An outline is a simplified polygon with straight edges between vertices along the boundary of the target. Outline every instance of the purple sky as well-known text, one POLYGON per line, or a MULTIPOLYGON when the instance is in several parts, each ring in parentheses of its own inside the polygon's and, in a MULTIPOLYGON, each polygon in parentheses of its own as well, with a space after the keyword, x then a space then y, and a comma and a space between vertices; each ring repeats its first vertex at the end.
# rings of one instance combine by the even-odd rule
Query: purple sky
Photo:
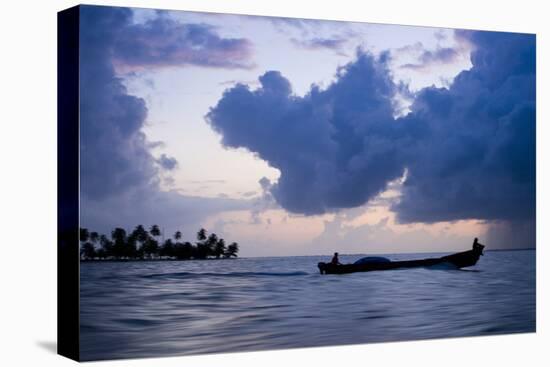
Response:
POLYGON ((531 247, 535 246, 535 35, 337 22, 84 6, 81 15, 81 225, 104 233, 117 226, 131 228, 138 224, 159 224, 169 234, 180 228, 188 240, 201 225, 241 244, 243 256, 311 254, 332 252, 367 253, 431 251, 447 251, 469 247, 472 237, 479 237, 492 248, 531 247))

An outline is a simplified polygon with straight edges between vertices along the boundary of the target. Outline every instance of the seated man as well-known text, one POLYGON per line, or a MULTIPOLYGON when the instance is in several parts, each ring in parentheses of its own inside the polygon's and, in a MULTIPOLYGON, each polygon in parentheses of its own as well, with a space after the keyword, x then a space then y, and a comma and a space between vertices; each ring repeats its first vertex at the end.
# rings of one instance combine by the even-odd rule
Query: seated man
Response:
POLYGON ((335 252, 333 257, 331 261, 331 264, 334 265, 341 265, 341 263, 340 263, 338 258, 338 254, 339 253, 335 252))
POLYGON ((485 246, 478 242, 478 238, 475 238, 473 244, 473 250, 479 250, 481 251, 485 246))

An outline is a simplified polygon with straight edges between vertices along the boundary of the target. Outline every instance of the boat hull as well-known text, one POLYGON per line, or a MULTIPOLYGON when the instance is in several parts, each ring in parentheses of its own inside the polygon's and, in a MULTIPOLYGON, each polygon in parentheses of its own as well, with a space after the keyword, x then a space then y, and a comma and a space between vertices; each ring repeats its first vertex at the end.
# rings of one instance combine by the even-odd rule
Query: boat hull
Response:
POLYGON ((359 272, 377 271, 421 267, 429 267, 441 264, 450 264, 457 268, 462 268, 472 266, 476 264, 482 254, 482 248, 477 248, 471 250, 457 253, 437 258, 431 258, 415 260, 399 261, 395 261, 379 263, 353 264, 343 264, 337 265, 321 262, 317 264, 321 274, 345 274, 359 272))

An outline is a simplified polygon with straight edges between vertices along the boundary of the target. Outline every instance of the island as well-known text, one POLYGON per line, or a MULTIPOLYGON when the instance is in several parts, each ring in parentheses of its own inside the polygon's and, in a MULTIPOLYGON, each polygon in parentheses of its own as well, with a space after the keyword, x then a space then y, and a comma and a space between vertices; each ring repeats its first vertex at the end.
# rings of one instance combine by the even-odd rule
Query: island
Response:
POLYGON ((152 225, 148 231, 143 225, 138 225, 129 233, 123 228, 116 228, 111 231, 110 237, 94 231, 90 231, 86 228, 80 228, 79 232, 80 248, 80 261, 106 261, 113 260, 117 261, 138 260, 195 260, 236 258, 240 246, 235 241, 227 246, 224 239, 219 237, 214 233, 209 233, 202 227, 196 234, 197 240, 194 244, 188 241, 182 241, 182 232, 177 230, 171 238, 164 239, 158 225, 152 225))

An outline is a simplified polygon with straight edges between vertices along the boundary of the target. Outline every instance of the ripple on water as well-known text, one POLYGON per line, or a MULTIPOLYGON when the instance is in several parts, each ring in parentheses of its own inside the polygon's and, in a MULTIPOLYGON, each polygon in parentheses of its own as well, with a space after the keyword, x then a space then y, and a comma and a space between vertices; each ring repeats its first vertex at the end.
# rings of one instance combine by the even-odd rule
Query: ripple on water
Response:
MULTIPOLYGON (((318 274, 315 264, 326 259, 319 257, 241 259, 234 261, 210 261, 127 263, 81 263, 81 332, 82 358, 86 360, 187 354, 346 344, 474 335, 487 335, 534 331, 536 319, 535 274, 535 251, 488 252, 471 271, 416 269, 331 276, 318 274)), ((397 259, 412 258, 416 255, 391 255, 397 259)), ((352 262, 356 258, 343 256, 341 261, 352 262)))

